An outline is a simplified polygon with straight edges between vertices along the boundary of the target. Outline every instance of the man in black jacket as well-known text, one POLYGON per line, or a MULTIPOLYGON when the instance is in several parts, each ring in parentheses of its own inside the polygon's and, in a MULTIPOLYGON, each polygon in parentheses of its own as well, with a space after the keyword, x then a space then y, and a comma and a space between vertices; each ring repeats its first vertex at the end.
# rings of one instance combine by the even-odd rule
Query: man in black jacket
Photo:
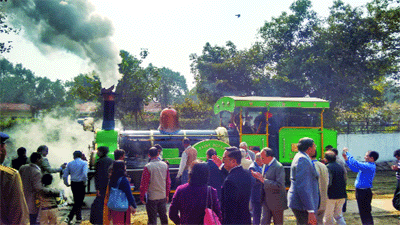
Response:
POLYGON ((97 210, 91 210, 91 222, 95 224, 102 224, 102 218, 104 203, 105 196, 107 187, 109 180, 109 175, 108 171, 113 161, 112 159, 108 157, 109 148, 105 146, 99 146, 97 155, 100 156, 95 165, 95 178, 96 198, 92 206, 97 210))
POLYGON ((325 153, 325 157, 328 163, 327 166, 329 173, 329 177, 328 196, 324 218, 323 217, 324 224, 334 224, 333 218, 336 222, 336 223, 340 225, 346 224, 343 217, 342 212, 343 205, 347 196, 346 191, 346 176, 345 169, 341 165, 336 162, 336 154, 332 151, 328 151, 325 153))
POLYGON ((251 224, 251 218, 249 210, 249 204, 251 192, 255 180, 247 169, 245 171, 241 165, 241 152, 235 147, 227 147, 223 155, 223 159, 224 167, 229 173, 224 182, 222 187, 221 202, 221 208, 223 216, 222 220, 222 224, 251 224))

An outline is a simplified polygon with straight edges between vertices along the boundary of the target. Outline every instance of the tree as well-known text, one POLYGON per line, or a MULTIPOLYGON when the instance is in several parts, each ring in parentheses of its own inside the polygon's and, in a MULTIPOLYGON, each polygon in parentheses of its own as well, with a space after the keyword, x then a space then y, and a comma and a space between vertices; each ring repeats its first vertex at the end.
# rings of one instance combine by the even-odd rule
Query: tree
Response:
MULTIPOLYGON (((6 16, 4 12, 3 13, 3 8, 0 4, 0 33, 3 33, 8 34, 12 32, 17 32, 5 22, 6 16)), ((0 42, 0 54, 8 52, 11 50, 12 46, 10 45, 11 41, 8 41, 4 42, 0 42)))
POLYGON ((160 85, 158 91, 157 98, 161 104, 161 106, 163 109, 172 104, 177 103, 183 102, 183 97, 188 91, 185 77, 179 74, 179 72, 175 72, 169 69, 164 67, 159 71, 160 77, 160 85))
POLYGON ((81 74, 73 78, 73 80, 71 81, 66 82, 66 86, 69 88, 68 93, 70 100, 91 101, 101 102, 101 94, 100 96, 101 88, 101 82, 99 78, 99 77, 95 71, 91 73, 85 74, 81 74))
POLYGON ((213 104, 221 97, 225 95, 251 95, 255 93, 253 81, 259 79, 260 71, 256 60, 260 55, 258 49, 253 47, 252 51, 241 51, 237 50, 235 45, 232 42, 228 41, 225 48, 217 46, 213 47, 208 43, 204 46, 201 57, 194 54, 191 55, 192 64, 191 65, 191 69, 195 76, 196 84, 196 88, 198 93, 198 97, 203 101, 209 104, 213 104))
MULTIPOLYGON (((143 109, 143 105, 147 103, 156 96, 157 90, 159 86, 160 77, 158 69, 150 64, 145 68, 141 67, 142 60, 139 59, 134 56, 130 55, 127 51, 121 50, 120 55, 123 61, 119 65, 119 71, 123 76, 116 88, 116 92, 118 96, 116 99, 117 107, 117 112, 120 116, 122 118, 127 115, 133 115, 137 124, 138 118, 140 116, 143 109)), ((146 50, 141 52, 142 59, 146 57, 148 53, 146 50)))
POLYGON ((48 79, 49 78, 36 77, 33 72, 25 68, 20 64, 14 65, 5 59, 0 59, 0 102, 5 103, 23 103, 31 105, 34 110, 41 110, 51 109, 57 106, 61 106, 65 104, 66 91, 63 83, 59 80, 54 82, 48 79))
POLYGON ((382 54, 386 51, 382 47, 387 34, 384 35, 374 19, 364 15, 362 10, 344 4, 340 1, 335 2, 331 9, 330 16, 325 20, 319 18, 311 9, 311 2, 307 0, 298 0, 290 7, 292 14, 283 13, 280 17, 274 18, 260 29, 260 34, 264 41, 265 66, 271 70, 274 75, 270 81, 283 96, 313 96, 330 100, 332 108, 338 107, 348 109, 359 106, 363 102, 373 103, 378 105, 383 103, 383 90, 381 86, 385 84, 385 78, 393 75, 397 60, 387 54, 382 54))

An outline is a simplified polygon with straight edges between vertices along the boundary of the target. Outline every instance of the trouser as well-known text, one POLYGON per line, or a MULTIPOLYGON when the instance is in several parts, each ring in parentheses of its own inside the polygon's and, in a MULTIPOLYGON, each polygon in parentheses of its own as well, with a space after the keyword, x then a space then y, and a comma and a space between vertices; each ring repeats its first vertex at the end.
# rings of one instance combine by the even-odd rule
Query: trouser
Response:
POLYGON ((325 210, 318 210, 316 214, 315 215, 317 220, 317 224, 320 225, 324 224, 323 223, 323 220, 325 212, 325 210))
POLYGON ((189 176, 188 175, 188 170, 184 170, 181 177, 181 184, 185 184, 188 183, 189 176))
POLYGON ((370 188, 366 188, 368 189, 356 189, 356 197, 359 211, 361 219, 363 225, 369 225, 374 224, 373 219, 371 212, 371 210, 372 192, 370 188))
MULTIPOLYGON (((278 210, 272 211, 267 207, 265 203, 262 204, 263 215, 261 220, 261 224, 271 224, 271 220, 273 217, 273 220, 274 224, 278 225, 283 224, 284 212, 284 210, 278 210)), ((307 217, 307 222, 308 220, 308 215, 307 217)))
POLYGON ((75 214, 77 220, 82 220, 81 211, 85 194, 85 183, 83 182, 71 182, 71 188, 73 196, 74 202, 73 207, 70 212, 68 216, 69 219, 72 220, 75 214))
POLYGON ((346 223, 343 216, 342 211, 342 209, 346 199, 344 198, 340 199, 327 199, 327 201, 325 213, 323 220, 324 225, 333 225, 335 224, 334 219, 335 219, 337 224, 340 225, 345 225, 346 223))
POLYGON ((157 223, 157 214, 158 212, 161 222, 161 224, 168 224, 168 218, 166 212, 167 212, 166 209, 167 200, 165 197, 164 199, 154 200, 148 200, 146 204, 146 209, 148 217, 148 224, 152 224, 156 225, 157 223))
POLYGON ((35 225, 40 223, 37 223, 38 213, 34 214, 29 214, 30 222, 31 225, 35 225))
POLYGON ((307 225, 308 223, 308 212, 305 210, 301 210, 293 209, 292 207, 292 210, 295 216, 297 221, 297 225, 307 225))
POLYGON ((399 191, 400 187, 400 180, 398 179, 397 178, 397 183, 395 192, 393 193, 395 194, 399 191))
POLYGON ((262 208, 261 208, 262 206, 261 201, 260 203, 261 198, 257 200, 251 200, 251 205, 253 213, 253 225, 259 225, 260 223, 262 208))

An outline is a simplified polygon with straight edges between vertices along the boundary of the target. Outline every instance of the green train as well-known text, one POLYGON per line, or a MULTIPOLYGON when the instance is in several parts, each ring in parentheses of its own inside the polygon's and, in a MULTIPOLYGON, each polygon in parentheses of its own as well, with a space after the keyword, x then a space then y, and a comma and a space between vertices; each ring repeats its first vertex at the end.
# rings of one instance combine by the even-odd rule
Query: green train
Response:
POLYGON ((95 163, 97 146, 108 146, 110 150, 109 156, 113 159, 113 151, 118 148, 126 150, 126 162, 131 181, 138 191, 143 166, 148 162, 148 149, 155 144, 160 144, 163 148, 162 157, 169 162, 173 190, 175 186, 175 177, 177 173, 180 161, 180 156, 183 151, 182 138, 190 138, 192 146, 198 150, 198 158, 205 160, 207 149, 212 148, 216 149, 218 156, 222 157, 225 146, 238 146, 242 142, 246 142, 250 150, 261 149, 265 147, 271 147, 275 152, 276 158, 283 164, 288 167, 297 151, 297 143, 301 137, 311 137, 316 143, 318 157, 323 157, 324 146, 328 145, 337 146, 337 131, 323 128, 323 116, 324 110, 329 108, 329 102, 320 98, 280 97, 267 97, 249 96, 245 97, 233 96, 222 97, 214 104, 214 112, 219 120, 219 126, 214 130, 184 130, 179 128, 179 122, 175 109, 166 109, 161 112, 159 129, 151 130, 127 130, 119 131, 114 129, 114 96, 112 92, 104 95, 104 112, 103 129, 97 131, 91 156, 91 167, 95 163))

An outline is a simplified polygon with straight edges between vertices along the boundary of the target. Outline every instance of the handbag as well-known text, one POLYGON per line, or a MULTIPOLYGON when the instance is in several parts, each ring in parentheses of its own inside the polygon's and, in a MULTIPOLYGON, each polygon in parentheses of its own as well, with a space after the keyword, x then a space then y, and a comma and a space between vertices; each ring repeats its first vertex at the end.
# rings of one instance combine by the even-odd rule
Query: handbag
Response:
POLYGON ((218 217, 214 211, 212 210, 213 202, 213 198, 211 192, 211 188, 212 187, 208 186, 207 191, 206 205, 205 212, 204 221, 204 225, 221 225, 221 223, 218 217), (211 200, 210 209, 208 206, 208 199, 211 198, 211 200))
POLYGON ((125 193, 120 189, 119 188, 120 183, 123 177, 122 177, 118 180, 116 188, 111 187, 110 190, 110 194, 109 199, 107 205, 109 209, 116 211, 127 211, 129 206, 128 200, 125 193))

